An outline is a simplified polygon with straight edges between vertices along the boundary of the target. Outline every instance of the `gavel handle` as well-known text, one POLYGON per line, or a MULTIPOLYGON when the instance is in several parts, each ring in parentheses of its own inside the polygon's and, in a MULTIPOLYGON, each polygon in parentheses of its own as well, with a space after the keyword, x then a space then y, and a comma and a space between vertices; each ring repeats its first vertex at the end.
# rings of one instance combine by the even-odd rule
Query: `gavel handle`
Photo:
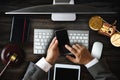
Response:
POLYGON ((0 78, 4 72, 9 65, 11 61, 11 58, 7 63, 7 64, 4 68, 0 74, 0 78))
POLYGON ((16 60, 17 56, 17 54, 15 53, 11 56, 10 57, 9 61, 8 61, 6 66, 4 68, 0 74, 0 78, 4 72, 8 66, 9 66, 10 62, 14 62, 16 60))

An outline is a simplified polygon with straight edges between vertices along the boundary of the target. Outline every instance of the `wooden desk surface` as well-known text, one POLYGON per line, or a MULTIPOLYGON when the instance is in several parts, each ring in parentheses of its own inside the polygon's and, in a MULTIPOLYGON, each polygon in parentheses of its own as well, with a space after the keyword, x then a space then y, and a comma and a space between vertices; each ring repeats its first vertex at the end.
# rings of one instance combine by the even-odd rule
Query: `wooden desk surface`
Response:
MULTIPOLYGON (((89 46, 89 50, 91 51, 92 44, 96 41, 101 41, 104 45, 104 47, 101 60, 105 61, 105 62, 111 71, 120 79, 120 68, 119 70, 120 64, 120 48, 115 47, 110 43, 110 39, 108 37, 101 35, 96 32, 91 30, 88 25, 89 18, 95 15, 91 14, 89 15, 77 15, 77 20, 74 22, 55 22, 51 21, 51 15, 19 15, 22 16, 29 16, 30 18, 30 34, 28 42, 25 44, 23 48, 25 52, 25 61, 18 67, 8 67, 6 71, 4 73, 0 78, 0 80, 21 80, 23 76, 30 61, 35 62, 39 60, 42 56, 46 56, 44 55, 34 55, 33 52, 33 32, 34 28, 57 28, 64 27, 68 29, 76 29, 80 30, 85 29, 90 31, 89 46)), ((1 52, 4 46, 8 43, 9 43, 10 33, 11 27, 11 23, 12 17, 15 15, 4 15, 3 13, 1 14, 0 15, 0 52, 1 52)), ((11 1, 6 0, 1 3, 0 4, 0 8, 2 12, 9 11, 20 8, 32 5, 44 4, 48 4, 53 2, 51 1, 40 1, 36 0, 32 1, 25 0, 23 1, 19 0, 11 1)), ((115 19, 116 20, 118 21, 116 25, 118 30, 120 31, 120 18, 118 14, 100 14, 100 16, 104 18, 104 19, 110 23, 113 23, 115 19)), ((84 67, 82 69, 82 75, 81 75, 82 80, 93 80, 92 78, 84 67)), ((60 57, 57 62, 60 63, 71 63, 64 57, 60 57)), ((110 10, 111 6, 113 8, 116 10, 118 10, 118 6, 116 6, 116 3, 109 6, 108 7, 110 10)), ((4 67, 4 66, 0 60, 0 73, 4 67)), ((96 15, 98 15, 97 13, 96 15)))

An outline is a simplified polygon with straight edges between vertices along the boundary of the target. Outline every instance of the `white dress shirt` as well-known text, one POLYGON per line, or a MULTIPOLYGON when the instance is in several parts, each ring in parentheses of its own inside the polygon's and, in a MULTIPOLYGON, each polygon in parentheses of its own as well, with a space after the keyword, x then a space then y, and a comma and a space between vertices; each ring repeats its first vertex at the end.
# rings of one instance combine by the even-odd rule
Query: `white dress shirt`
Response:
MULTIPOLYGON (((51 64, 46 61, 44 57, 42 57, 36 64, 36 65, 46 72, 48 72, 52 66, 51 64)), ((88 69, 89 68, 96 64, 97 62, 98 64, 98 59, 94 58, 94 59, 85 65, 88 69)))
POLYGON ((48 72, 52 66, 51 64, 46 61, 44 57, 42 57, 36 64, 36 65, 46 72, 48 72))

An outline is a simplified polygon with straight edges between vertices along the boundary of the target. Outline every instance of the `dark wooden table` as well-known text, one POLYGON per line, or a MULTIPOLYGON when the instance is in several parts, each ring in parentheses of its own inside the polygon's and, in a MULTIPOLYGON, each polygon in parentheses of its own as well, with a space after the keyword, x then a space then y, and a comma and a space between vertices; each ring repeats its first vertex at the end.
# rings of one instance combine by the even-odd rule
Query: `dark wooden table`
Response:
MULTIPOLYGON (((99 34, 95 31, 91 30, 88 25, 89 18, 95 15, 99 15, 100 16, 108 22, 111 23, 113 23, 115 19, 116 20, 118 21, 116 25, 118 30, 120 31, 120 24, 119 9, 118 5, 115 1, 114 3, 112 2, 93 2, 95 0, 90 1, 89 0, 85 2, 82 1, 77 3, 93 5, 94 4, 96 5, 94 6, 103 7, 108 7, 108 9, 113 9, 117 12, 119 13, 115 14, 92 14, 84 15, 86 14, 78 15, 77 16, 77 20, 73 22, 55 22, 51 21, 51 15, 19 15, 22 16, 26 16, 30 17, 30 34, 29 39, 26 44, 24 44, 23 48, 25 52, 25 56, 24 61, 19 67, 8 67, 6 71, 4 73, 0 78, 0 80, 21 80, 23 76, 30 61, 34 62, 35 63, 42 57, 46 55, 34 55, 33 52, 33 32, 34 28, 59 28, 64 27, 68 29, 88 30, 90 31, 89 44, 89 49, 91 52, 92 44, 96 41, 101 41, 104 45, 103 51, 102 55, 101 60, 106 63, 108 67, 120 80, 120 68, 119 70, 120 64, 120 46, 119 48, 112 46, 112 44, 110 42, 110 38, 107 37, 99 34), (104 6, 100 6, 101 3, 104 6)), ((48 4, 52 4, 52 0, 46 0, 42 1, 34 0, 35 1, 29 0, 17 0, 8 1, 10 0, 5 0, 0 3, 0 13, 1 11, 0 18, 0 52, 1 52, 5 45, 9 43, 11 26, 12 17, 15 15, 5 15, 4 12, 13 10, 25 7, 37 5, 48 4)), ((93 80, 93 79, 90 75, 85 67, 83 65, 82 69, 82 73, 81 75, 82 80, 93 80)), ((60 63, 71 63, 64 57, 60 57, 57 62, 60 63)), ((5 66, 2 62, 1 60, 0 63, 0 73, 5 66)))

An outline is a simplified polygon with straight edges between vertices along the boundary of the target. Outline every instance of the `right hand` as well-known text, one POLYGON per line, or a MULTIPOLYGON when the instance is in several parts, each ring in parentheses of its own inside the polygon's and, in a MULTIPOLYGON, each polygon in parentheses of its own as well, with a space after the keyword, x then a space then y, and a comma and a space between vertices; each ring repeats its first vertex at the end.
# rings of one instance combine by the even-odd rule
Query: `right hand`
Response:
POLYGON ((76 44, 71 47, 69 45, 65 45, 65 47, 76 57, 72 57, 68 55, 65 57, 74 63, 79 64, 83 64, 84 65, 90 62, 93 58, 87 48, 83 46, 78 45, 80 44, 76 44))

